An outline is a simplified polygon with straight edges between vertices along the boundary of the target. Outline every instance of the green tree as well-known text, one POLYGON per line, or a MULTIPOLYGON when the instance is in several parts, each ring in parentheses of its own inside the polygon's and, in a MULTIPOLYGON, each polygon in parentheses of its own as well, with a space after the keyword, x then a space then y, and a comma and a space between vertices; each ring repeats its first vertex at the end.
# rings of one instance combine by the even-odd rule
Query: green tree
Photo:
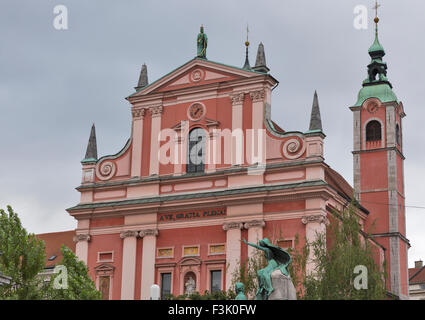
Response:
POLYGON ((231 289, 234 293, 234 289, 237 282, 243 283, 245 288, 245 294, 248 299, 255 298, 258 287, 257 275, 257 271, 263 268, 267 265, 267 262, 262 251, 256 250, 252 255, 252 256, 247 258, 246 260, 239 263, 239 267, 234 270, 232 274, 231 289))
POLYGON ((94 283, 88 274, 88 267, 81 261, 79 261, 75 254, 66 246, 62 245, 61 250, 63 257, 60 265, 62 266, 61 271, 51 277, 50 282, 46 291, 47 299, 58 300, 101 300, 101 293, 96 288, 94 283))
POLYGON ((326 234, 317 234, 316 240, 309 244, 309 249, 313 251, 314 256, 313 261, 315 268, 311 274, 305 276, 304 283, 304 299, 325 300, 363 300, 386 299, 385 280, 385 273, 380 270, 385 270, 385 265, 382 269, 377 264, 373 258, 373 245, 369 236, 362 231, 356 211, 356 207, 355 203, 351 203, 348 207, 341 211, 337 211, 333 212, 333 218, 327 228, 326 234), (355 287, 356 277, 360 275, 353 272, 356 266, 364 266, 367 271, 367 289, 360 289, 355 287))
POLYGON ((7 212, 0 208, 0 272, 5 275, 11 278, 11 284, 0 286, 0 299, 17 299, 21 300, 41 298, 40 288, 42 285, 42 280, 36 275, 43 270, 45 261, 44 242, 36 239, 35 234, 29 234, 22 225, 17 213, 14 212, 11 206, 7 206, 7 212))

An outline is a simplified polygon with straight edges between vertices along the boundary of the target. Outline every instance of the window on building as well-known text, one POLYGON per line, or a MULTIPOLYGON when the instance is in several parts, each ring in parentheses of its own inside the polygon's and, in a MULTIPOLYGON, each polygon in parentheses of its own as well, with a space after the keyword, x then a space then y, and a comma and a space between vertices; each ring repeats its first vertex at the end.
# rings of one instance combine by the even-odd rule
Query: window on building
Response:
POLYGON ((113 260, 113 253, 111 252, 99 252, 98 255, 98 262, 112 262, 113 260))
POLYGON ((110 277, 108 276, 101 276, 99 279, 99 290, 101 293, 103 301, 104 300, 109 300, 110 286, 110 277))
POLYGON ((164 299, 167 295, 171 294, 171 273, 161 273, 161 299, 164 299))
POLYGON ((189 173, 204 172, 205 166, 205 154, 206 138, 205 131, 201 128, 195 128, 190 131, 189 135, 188 144, 188 158, 186 171, 189 173))
POLYGON ((211 283, 210 282, 211 293, 212 293, 223 290, 222 289, 221 282, 222 282, 221 277, 222 279, 222 271, 220 270, 212 270, 210 275, 211 283))
POLYGON ((396 143, 399 145, 401 145, 401 139, 400 132, 400 128, 398 124, 396 124, 396 143))
POLYGON ((373 120, 369 122, 366 127, 366 141, 377 141, 381 140, 381 125, 378 121, 374 120, 373 120))

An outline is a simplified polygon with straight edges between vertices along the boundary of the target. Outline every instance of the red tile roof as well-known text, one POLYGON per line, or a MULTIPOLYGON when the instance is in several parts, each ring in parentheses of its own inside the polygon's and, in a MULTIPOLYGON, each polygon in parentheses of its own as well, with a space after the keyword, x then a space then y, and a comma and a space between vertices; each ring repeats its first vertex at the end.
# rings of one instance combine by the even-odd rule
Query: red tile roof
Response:
POLYGON ((75 230, 70 231, 58 232, 52 233, 48 233, 40 234, 36 235, 37 238, 44 241, 45 245, 46 262, 45 267, 53 267, 57 264, 61 262, 62 258, 61 249, 62 243, 68 247, 75 253, 75 248, 76 246, 74 241, 72 240, 75 235, 75 230), (50 261, 49 258, 55 256, 57 257, 50 261))
POLYGON ((354 190, 348 182, 336 171, 329 167, 327 167, 325 171, 325 179, 327 183, 328 183, 340 192, 341 192, 347 196, 347 197, 352 198, 354 194, 354 190))
POLYGON ((408 269, 409 273, 409 284, 412 284, 425 283, 425 266, 418 268, 410 268, 408 269))

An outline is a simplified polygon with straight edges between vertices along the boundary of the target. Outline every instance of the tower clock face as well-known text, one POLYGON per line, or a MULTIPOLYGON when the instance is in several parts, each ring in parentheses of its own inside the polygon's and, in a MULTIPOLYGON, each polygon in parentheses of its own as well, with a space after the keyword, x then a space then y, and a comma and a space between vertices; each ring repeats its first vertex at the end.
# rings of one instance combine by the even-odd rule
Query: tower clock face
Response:
POLYGON ((373 114, 377 112, 379 108, 380 104, 379 100, 375 99, 371 99, 365 104, 365 108, 366 108, 368 112, 373 114))
POLYGON ((188 110, 188 117, 193 121, 198 121, 204 117, 206 112, 206 109, 204 105, 200 103, 195 103, 191 105, 188 110))

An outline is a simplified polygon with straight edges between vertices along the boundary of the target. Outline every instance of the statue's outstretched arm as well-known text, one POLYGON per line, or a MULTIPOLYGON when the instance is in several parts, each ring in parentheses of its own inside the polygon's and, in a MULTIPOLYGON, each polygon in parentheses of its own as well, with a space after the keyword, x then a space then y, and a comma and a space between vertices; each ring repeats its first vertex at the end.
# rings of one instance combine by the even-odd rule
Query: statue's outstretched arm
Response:
POLYGON ((252 243, 247 242, 244 238, 242 241, 246 244, 251 246, 260 250, 265 251, 265 248, 262 247, 252 243))

